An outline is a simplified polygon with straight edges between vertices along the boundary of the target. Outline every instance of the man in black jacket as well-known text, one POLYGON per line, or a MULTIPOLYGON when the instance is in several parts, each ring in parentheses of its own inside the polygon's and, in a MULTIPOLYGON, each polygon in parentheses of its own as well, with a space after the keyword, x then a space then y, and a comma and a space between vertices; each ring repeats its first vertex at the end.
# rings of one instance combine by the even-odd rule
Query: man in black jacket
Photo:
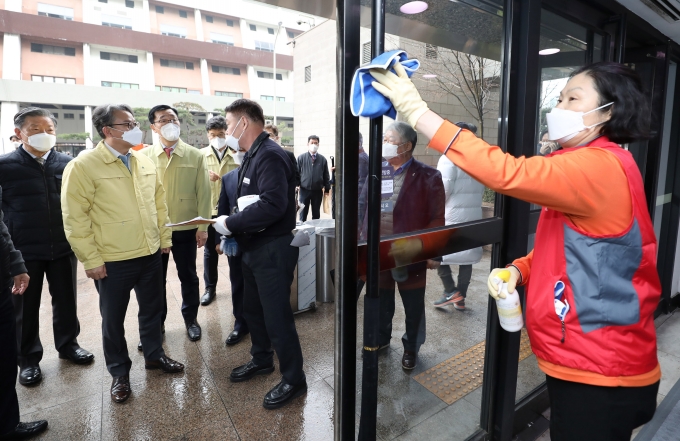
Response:
POLYGON ((77 313, 77 260, 65 236, 62 218, 60 197, 62 173, 66 165, 72 158, 53 149, 56 141, 55 130, 57 122, 48 110, 33 107, 29 107, 14 115, 15 133, 24 144, 12 153, 0 157, 0 185, 4 190, 3 208, 6 223, 15 245, 22 253, 29 275, 33 281, 23 296, 14 296, 18 355, 18 361, 21 371, 18 381, 23 385, 31 385, 41 382, 42 376, 39 364, 44 353, 39 334, 39 313, 43 280, 46 275, 52 297, 54 342, 60 358, 68 359, 77 364, 91 363, 95 356, 79 346, 77 339, 80 329, 77 313))
POLYGON ((251 335, 251 361, 234 369, 230 376, 232 382, 246 381, 257 375, 274 372, 272 346, 279 360, 283 380, 265 395, 263 406, 268 409, 279 408, 307 391, 301 348, 290 303, 290 290, 299 250, 290 245, 293 238, 292 231, 295 227, 295 175, 293 166, 284 152, 264 131, 264 119, 262 108, 254 101, 240 98, 224 109, 228 126, 228 140, 235 149, 247 151, 239 172, 236 197, 252 202, 247 208, 242 202, 239 212, 228 216, 218 216, 214 225, 217 232, 223 235, 235 237, 242 252, 242 269, 244 281, 244 313, 251 335))
MULTIPOLYGON (((47 428, 48 422, 44 420, 21 424, 18 399, 15 388, 17 369, 16 332, 12 297, 21 297, 29 285, 29 277, 21 254, 14 246, 3 219, 3 213, 0 208, 0 417, 0 439, 26 439, 42 432, 47 428), (13 287, 11 283, 13 278, 13 287)), ((0 186, 0 207, 2 204, 2 190, 0 186)))
MULTIPOLYGON (((296 159, 294 153, 282 147, 284 151, 291 161, 293 163, 295 175, 295 186, 298 187, 300 186, 300 173, 296 159)), ((280 145, 280 138, 278 128, 272 124, 265 124, 264 130, 270 135, 270 139, 280 145)))
POLYGON ((324 190, 327 194, 330 190, 330 181, 329 168, 325 157, 318 153, 319 143, 319 137, 315 135, 311 135, 308 139, 308 152, 300 155, 297 159, 298 166, 300 173, 300 202, 305 205, 300 214, 300 220, 304 222, 306 220, 310 205, 312 209, 312 219, 320 219, 320 207, 322 202, 324 190))

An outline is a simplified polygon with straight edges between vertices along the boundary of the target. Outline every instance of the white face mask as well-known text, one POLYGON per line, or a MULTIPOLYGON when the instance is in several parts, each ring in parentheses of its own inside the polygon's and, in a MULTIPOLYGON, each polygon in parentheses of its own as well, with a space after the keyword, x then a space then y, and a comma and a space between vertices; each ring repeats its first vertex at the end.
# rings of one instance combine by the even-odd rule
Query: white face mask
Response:
POLYGON ((56 136, 52 134, 44 133, 40 133, 29 136, 24 133, 28 138, 27 144, 36 150, 42 152, 46 152, 53 148, 56 143, 56 136))
POLYGON ((230 153, 235 163, 235 164, 240 166, 242 164, 244 156, 245 156, 245 152, 239 151, 235 153, 230 153))
POLYGON ((406 144, 404 143, 397 145, 392 144, 388 143, 384 143, 382 146, 382 155, 386 160, 390 160, 407 152, 398 153, 398 149, 400 146, 406 144))
MULTIPOLYGON (((226 145, 231 149, 234 151, 238 152, 239 148, 239 142, 242 136, 245 131, 245 126, 239 138, 235 138, 233 135, 236 129, 235 127, 231 134, 226 136, 226 145)), ((236 125, 237 128, 243 118, 240 118, 236 125)))
POLYGON ((14 140, 13 144, 16 150, 18 148, 23 144, 21 142, 15 141, 14 140))
POLYGON ((312 144, 310 145, 309 146, 309 151, 313 152, 311 153, 316 153, 318 151, 319 147, 318 145, 312 144))
POLYGON ((180 126, 172 123, 168 123, 161 127, 160 131, 163 138, 169 141, 173 142, 178 140, 180 135, 180 126))
POLYGON ((122 138, 118 138, 134 146, 139 145, 142 141, 144 134, 138 126, 133 129, 123 133, 122 138))
POLYGON ((223 150, 227 144, 227 142, 226 138, 216 137, 215 137, 210 140, 210 145, 214 148, 219 151, 223 150))
POLYGON ((555 141, 561 144, 567 142, 576 136, 580 132, 605 123, 606 121, 599 122, 590 126, 585 125, 583 117, 588 114, 597 110, 604 108, 613 104, 613 102, 609 103, 587 112, 580 112, 557 108, 553 108, 550 113, 546 114, 546 118, 548 127, 549 137, 550 141, 555 141))

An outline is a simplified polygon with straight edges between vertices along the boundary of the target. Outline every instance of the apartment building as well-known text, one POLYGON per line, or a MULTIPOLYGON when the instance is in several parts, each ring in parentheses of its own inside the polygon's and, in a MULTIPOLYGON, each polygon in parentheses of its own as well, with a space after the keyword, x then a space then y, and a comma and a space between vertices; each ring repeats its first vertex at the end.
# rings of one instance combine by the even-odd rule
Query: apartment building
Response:
MULTIPOLYGON (((183 103, 192 111, 194 127, 183 121, 184 137, 197 144, 204 143, 202 123, 235 99, 248 98, 260 102, 267 116, 287 126, 282 137, 291 144, 293 139, 293 44, 288 44, 308 28, 314 17, 302 17, 297 12, 246 0, 209 1, 89 0, 0 0, 0 20, 3 24, 0 42, 0 131, 4 151, 9 151, 8 137, 13 131, 13 116, 22 106, 35 105, 50 108, 58 118, 60 134, 75 134, 71 139, 59 139, 64 147, 92 142, 82 140, 84 132, 96 140, 91 123, 91 111, 97 105, 110 102, 125 102, 136 108, 148 108, 160 103, 183 103)), ((151 142, 150 132, 145 141, 151 142)))

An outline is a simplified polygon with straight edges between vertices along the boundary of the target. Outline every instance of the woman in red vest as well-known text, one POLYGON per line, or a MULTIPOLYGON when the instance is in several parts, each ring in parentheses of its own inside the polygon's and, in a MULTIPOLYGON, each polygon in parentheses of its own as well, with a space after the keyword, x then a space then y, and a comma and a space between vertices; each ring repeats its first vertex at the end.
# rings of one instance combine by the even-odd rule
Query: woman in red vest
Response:
MULTIPOLYGON (((517 284, 526 286, 526 326, 540 369, 546 374, 551 406, 551 440, 630 440, 633 429, 651 420, 654 413, 660 377, 653 313, 659 301, 661 290, 656 267, 656 239, 646 203, 642 178, 632 155, 618 145, 649 137, 650 112, 639 76, 624 64, 601 62, 576 70, 560 95, 559 103, 547 116, 550 139, 559 143, 562 148, 545 157, 515 158, 440 117, 429 109, 400 65, 394 65, 395 74, 382 70, 370 71, 376 80, 373 84, 418 131, 431 139, 429 147, 439 151, 468 174, 495 191, 542 206, 533 252, 507 266, 512 274, 508 288, 511 292, 517 284)), ((494 269, 489 276, 489 292, 496 299, 499 295, 494 277, 500 269, 494 269)))

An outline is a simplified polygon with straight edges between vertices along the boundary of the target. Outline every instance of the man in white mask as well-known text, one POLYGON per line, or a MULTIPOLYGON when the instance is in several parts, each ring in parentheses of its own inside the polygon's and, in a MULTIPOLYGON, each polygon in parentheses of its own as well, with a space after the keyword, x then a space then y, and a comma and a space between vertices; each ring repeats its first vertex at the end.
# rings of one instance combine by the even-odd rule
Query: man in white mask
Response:
MULTIPOLYGON (((212 217, 217 217, 217 205, 220 196, 221 182, 221 177, 238 167, 235 161, 235 152, 227 147, 226 136, 227 124, 223 116, 216 116, 207 121, 206 128, 209 145, 200 150, 204 154, 210 180, 212 217)), ((218 280, 218 253, 213 245, 216 241, 214 228, 208 228, 208 237, 204 251, 204 275, 205 291, 201 299, 201 304, 206 307, 213 301, 216 295, 216 287, 218 280)))
POLYGON ((327 194, 330 190, 330 176, 329 169, 326 158, 322 155, 318 153, 320 138, 315 135, 308 136, 308 152, 297 157, 298 168, 300 172, 300 193, 299 200, 304 206, 300 214, 300 221, 304 222, 306 220, 310 205, 312 209, 312 219, 320 219, 320 207, 322 202, 324 190, 327 194))
MULTIPOLYGON (((180 139, 180 123, 177 110, 167 105, 156 105, 149 111, 148 118, 152 130, 158 135, 159 139, 154 145, 143 149, 139 152, 150 158, 155 165, 164 188, 170 221, 176 223, 192 219, 199 216, 208 219, 212 216, 211 191, 209 176, 205 155, 200 151, 180 139)), ((201 329, 196 320, 200 301, 199 284, 196 267, 197 249, 204 246, 208 237, 207 225, 174 227, 172 234, 172 253, 181 284, 182 301, 181 310, 189 340, 194 341, 201 339, 201 329)), ((163 280, 167 279, 169 255, 163 255, 163 280)), ((165 305, 162 320, 163 325, 167 314, 167 304, 164 287, 163 301, 165 305)), ((141 341, 137 348, 142 350, 141 341)))
POLYGON ((14 149, 18 149, 21 145, 22 143, 20 137, 17 137, 19 136, 12 134, 9 139, 12 144, 14 148, 14 149))
POLYGON ((169 223, 164 189, 154 162, 131 148, 141 143, 143 135, 130 107, 124 104, 109 104, 93 109, 93 125, 103 140, 89 153, 73 159, 64 170, 61 198, 64 225, 66 236, 76 256, 82 263, 88 277, 94 279, 99 295, 99 305, 102 318, 103 347, 106 366, 113 379, 110 392, 113 401, 119 403, 128 399, 131 393, 129 374, 132 363, 128 354, 124 323, 131 290, 135 290, 139 307, 138 317, 140 337, 143 344, 146 369, 159 369, 166 373, 175 373, 183 370, 184 366, 166 356, 162 347, 161 321, 163 309, 162 263, 161 254, 170 253, 172 233, 164 224, 169 223))
POLYGON ((15 134, 21 146, 10 154, 0 157, 0 185, 3 189, 2 210, 16 249, 22 252, 31 282, 23 295, 12 296, 16 318, 17 351, 20 370, 19 381, 21 385, 35 385, 43 379, 39 363, 43 356, 43 347, 39 336, 41 296, 43 282, 46 276, 52 301, 54 341, 61 358, 68 359, 77 364, 91 363, 95 356, 79 346, 77 339, 80 329, 77 313, 77 260, 65 236, 60 199, 62 175, 71 158, 55 150, 57 121, 48 110, 29 106, 14 116, 15 134))

